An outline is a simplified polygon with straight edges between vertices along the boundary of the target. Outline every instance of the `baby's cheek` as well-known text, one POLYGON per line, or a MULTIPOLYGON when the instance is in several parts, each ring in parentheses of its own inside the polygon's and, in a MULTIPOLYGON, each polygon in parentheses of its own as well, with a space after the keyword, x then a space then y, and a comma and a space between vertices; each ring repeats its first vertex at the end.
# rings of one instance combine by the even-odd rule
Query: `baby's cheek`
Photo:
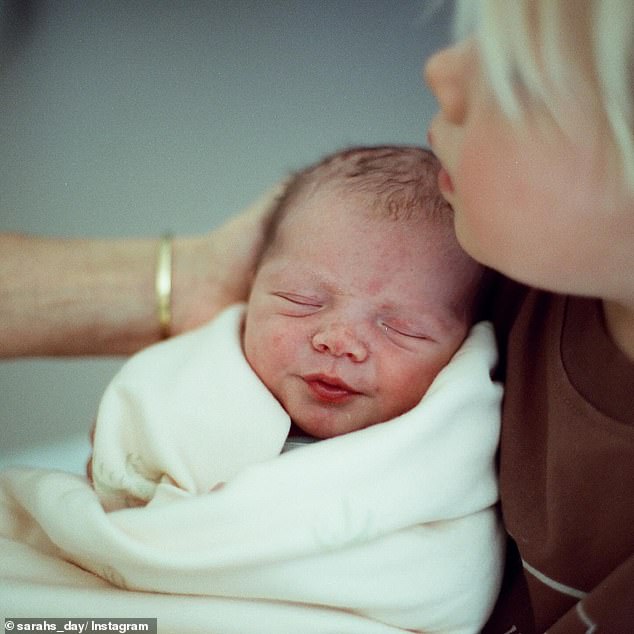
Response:
POLYGON ((257 350, 255 355, 256 361, 252 364, 262 380, 272 389, 281 375, 297 355, 297 345, 293 342, 293 338, 283 331, 278 329, 267 332, 263 332, 257 346, 257 350))
POLYGON ((428 361, 417 363, 408 363, 406 359, 392 365, 384 375, 382 389, 385 401, 391 418, 407 411, 417 405, 433 381, 437 372, 433 364, 428 361))
POLYGON ((286 333, 280 332, 278 333, 272 334, 270 338, 272 345, 275 349, 285 346, 285 345, 288 340, 286 333))

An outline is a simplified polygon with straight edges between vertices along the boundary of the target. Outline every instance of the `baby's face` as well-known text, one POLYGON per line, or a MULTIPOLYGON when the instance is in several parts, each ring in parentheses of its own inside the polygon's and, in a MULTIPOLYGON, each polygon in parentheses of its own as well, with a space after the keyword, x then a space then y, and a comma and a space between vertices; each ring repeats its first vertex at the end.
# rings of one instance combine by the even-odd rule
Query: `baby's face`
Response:
POLYGON ((446 237, 447 231, 429 222, 405 222, 374 218, 350 207, 361 204, 358 198, 345 200, 333 193, 314 196, 289 213, 280 228, 276 245, 263 261, 254 280, 245 323, 244 349, 251 366, 301 429, 318 439, 336 436, 391 419, 416 405, 442 367, 447 363, 463 341, 469 327, 465 298, 473 289, 480 270, 446 237))

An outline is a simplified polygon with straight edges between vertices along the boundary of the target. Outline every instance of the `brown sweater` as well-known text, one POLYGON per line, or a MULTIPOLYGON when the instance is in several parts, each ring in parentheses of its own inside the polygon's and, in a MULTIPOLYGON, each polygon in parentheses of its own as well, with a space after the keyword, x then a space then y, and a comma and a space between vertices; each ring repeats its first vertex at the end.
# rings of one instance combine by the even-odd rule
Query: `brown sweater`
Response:
POLYGON ((565 297, 527 289, 505 282, 496 311, 506 384, 499 460, 501 503, 506 528, 511 536, 505 581, 494 613, 484 632, 498 634, 529 634, 548 630, 551 634, 591 632, 621 634, 634 631, 634 364, 614 345, 605 328, 601 304, 596 300, 565 297))

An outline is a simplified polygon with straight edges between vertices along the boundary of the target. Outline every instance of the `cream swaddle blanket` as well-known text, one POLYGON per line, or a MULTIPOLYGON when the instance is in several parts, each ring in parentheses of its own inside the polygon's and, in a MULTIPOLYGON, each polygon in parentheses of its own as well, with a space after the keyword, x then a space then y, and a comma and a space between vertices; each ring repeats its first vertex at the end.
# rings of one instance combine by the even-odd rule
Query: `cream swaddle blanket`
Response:
POLYGON ((100 404, 95 431, 92 469, 94 485, 105 507, 109 510, 147 502, 154 497, 159 483, 173 484, 179 489, 193 494, 204 493, 235 476, 246 466, 279 455, 290 429, 290 418, 251 369, 242 351, 240 332, 244 306, 233 306, 208 325, 194 332, 154 345, 131 358, 109 385, 100 404))
POLYGON ((17 612, 29 596, 46 617, 55 609, 70 609, 79 587, 90 597, 91 615, 117 609, 127 615, 159 615, 159 632, 377 633, 402 631, 477 632, 491 609, 500 586, 504 537, 496 512, 497 490, 495 467, 501 388, 489 378, 497 356, 490 324, 479 323, 416 408, 391 421, 279 455, 291 424, 287 415, 254 374, 241 353, 240 332, 244 306, 234 306, 199 330, 157 345, 132 358, 108 387, 98 413, 93 468, 95 487, 107 511, 84 480, 67 474, 18 469, 0 475, 0 555, 7 564, 0 576, 0 604, 8 596, 17 612), (127 591, 115 589, 83 571, 87 570, 127 591))

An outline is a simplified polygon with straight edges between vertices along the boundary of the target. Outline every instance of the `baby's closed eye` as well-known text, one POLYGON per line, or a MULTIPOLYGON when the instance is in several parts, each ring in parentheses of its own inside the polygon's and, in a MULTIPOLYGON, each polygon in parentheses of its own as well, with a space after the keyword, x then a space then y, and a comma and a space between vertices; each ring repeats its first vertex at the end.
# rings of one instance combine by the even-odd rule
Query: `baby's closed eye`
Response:
POLYGON ((305 316, 315 313, 323 307, 323 302, 318 298, 310 296, 293 293, 283 292, 276 292, 272 295, 280 300, 280 309, 283 314, 291 316, 305 316))
POLYGON ((390 340, 397 344, 414 345, 425 343, 434 342, 435 340, 427 331, 421 328, 417 328, 407 324, 403 324, 387 320, 383 320, 379 323, 386 335, 390 340))

